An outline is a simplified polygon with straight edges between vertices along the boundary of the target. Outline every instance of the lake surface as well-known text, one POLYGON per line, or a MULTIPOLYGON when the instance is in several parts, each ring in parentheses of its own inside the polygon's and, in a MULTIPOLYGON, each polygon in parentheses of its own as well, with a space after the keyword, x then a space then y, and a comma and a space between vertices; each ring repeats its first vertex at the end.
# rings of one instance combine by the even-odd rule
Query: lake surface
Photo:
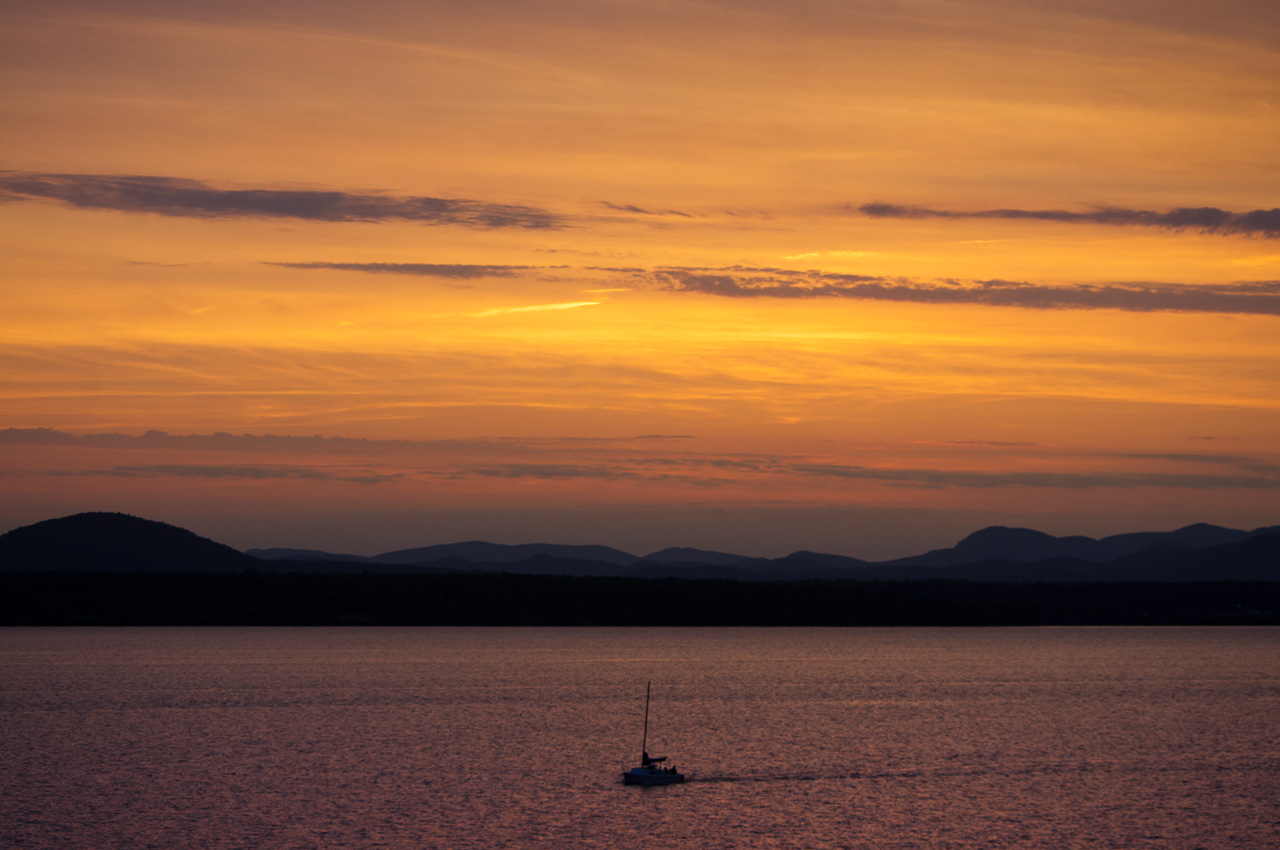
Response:
POLYGON ((185 629, 12 629, 0 631, 0 846, 20 848, 611 848, 1269 848, 1280 847, 1280 628, 829 629, 185 629), (667 755, 690 776, 685 785, 641 789, 621 785, 620 772, 638 760, 647 680, 654 681, 648 750, 667 755))

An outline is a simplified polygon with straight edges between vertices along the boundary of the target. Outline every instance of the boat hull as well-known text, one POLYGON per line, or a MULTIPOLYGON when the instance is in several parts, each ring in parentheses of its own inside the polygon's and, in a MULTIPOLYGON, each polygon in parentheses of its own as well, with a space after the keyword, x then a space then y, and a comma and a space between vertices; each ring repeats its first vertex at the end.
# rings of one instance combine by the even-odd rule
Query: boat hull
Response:
POLYGON ((684 775, 673 771, 669 772, 661 769, 643 768, 634 768, 623 773, 623 781, 625 785, 648 786, 678 784, 685 781, 684 775))

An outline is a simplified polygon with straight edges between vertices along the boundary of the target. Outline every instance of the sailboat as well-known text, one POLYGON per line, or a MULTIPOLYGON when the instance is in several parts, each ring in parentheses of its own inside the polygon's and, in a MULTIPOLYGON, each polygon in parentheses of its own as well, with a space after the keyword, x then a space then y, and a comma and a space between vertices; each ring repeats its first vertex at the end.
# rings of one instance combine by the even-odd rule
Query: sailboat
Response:
POLYGON ((646 697, 645 714, 640 765, 622 773, 624 785, 638 785, 642 786, 663 785, 681 783, 685 781, 685 776, 673 767, 662 767, 667 757, 651 757, 647 751, 647 735, 651 682, 646 684, 646 697))

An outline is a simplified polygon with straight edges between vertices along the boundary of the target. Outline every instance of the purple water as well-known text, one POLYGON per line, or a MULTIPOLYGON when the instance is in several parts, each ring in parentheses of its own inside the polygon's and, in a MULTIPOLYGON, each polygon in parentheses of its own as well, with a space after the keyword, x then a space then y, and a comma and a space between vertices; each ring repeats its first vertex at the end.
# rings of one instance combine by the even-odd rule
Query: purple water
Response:
POLYGON ((57 850, 165 847, 236 848, 949 848, 1274 848, 1280 845, 1280 629, 1177 628, 933 629, 352 629, 13 629, 0 631, 1 743, 0 846, 57 850), (649 746, 690 775, 685 785, 646 789, 622 786, 619 773, 638 759, 646 680, 654 681, 649 746))

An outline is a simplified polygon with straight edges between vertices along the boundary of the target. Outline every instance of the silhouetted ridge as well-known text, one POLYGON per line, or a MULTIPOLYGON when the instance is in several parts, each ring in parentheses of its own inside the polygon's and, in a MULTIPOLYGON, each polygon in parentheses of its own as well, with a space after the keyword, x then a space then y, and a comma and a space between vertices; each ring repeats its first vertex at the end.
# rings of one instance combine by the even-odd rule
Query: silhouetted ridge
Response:
POLYGON ((730 566, 755 559, 745 556, 687 547, 669 547, 645 556, 641 560, 645 562, 660 564, 699 564, 713 566, 730 566))
POLYGON ((1167 551, 1151 548, 1119 558, 1107 565, 1122 575, 1148 581, 1280 581, 1280 531, 1263 534, 1254 534, 1239 542, 1227 543, 1202 549, 1184 548, 1167 551))
POLYGON ((1231 560, 1241 565, 1268 570, 1274 576, 1280 573, 1280 527, 1262 534, 1257 534, 1239 543, 1212 547, 1203 551, 1198 556, 1205 560, 1231 560))
POLYGON ((190 531, 164 523, 118 513, 93 512, 48 520, 19 528, 0 536, 0 570, 222 572, 241 571, 260 563, 230 547, 199 536, 190 531))
POLYGON ((0 571, 264 572, 297 574, 470 572, 593 578, 625 577, 734 580, 747 582, 956 580, 1001 583, 1280 581, 1280 529, 1269 527, 1247 532, 1199 523, 1171 532, 1117 535, 1099 540, 1078 536, 1060 538, 1030 529, 993 526, 971 534, 954 547, 892 562, 872 563, 845 556, 799 551, 779 559, 747 558, 695 549, 667 549, 644 561, 607 546, 532 544, 516 546, 475 542, 430 546, 365 558, 306 550, 253 550, 257 559, 174 526, 117 513, 87 513, 29 525, 0 536, 0 571))
POLYGON ((491 543, 480 541, 469 541, 393 551, 374 556, 368 560, 381 564, 417 564, 437 561, 448 558, 462 558, 476 564, 515 563, 537 556, 578 560, 592 560, 626 567, 638 560, 634 555, 602 545, 572 545, 539 543, 512 545, 491 543))
POLYGON ((1098 539, 1082 536, 1057 537, 1030 529, 993 526, 972 533, 952 548, 933 550, 924 554, 889 561, 885 565, 919 567, 952 567, 990 561, 1031 563, 1064 558, 1100 564, 1140 553, 1152 554, 1202 550, 1210 547, 1239 543, 1274 529, 1262 528, 1251 531, 1236 530, 1198 522, 1171 532, 1145 532, 1118 534, 1098 539))
POLYGON ((1197 523, 1169 532, 1142 532, 1115 535, 1100 539, 1101 559, 1108 560, 1137 552, 1154 551, 1195 550, 1241 542, 1258 533, 1225 528, 1205 523, 1197 523))
POLYGON ((254 558, 270 561, 324 561, 362 563, 371 561, 368 557, 356 555, 337 553, 331 553, 319 550, 284 548, 274 547, 265 549, 251 549, 245 550, 244 554, 254 558))
POLYGON ((1030 529, 993 526, 972 533, 963 539, 954 547, 956 554, 967 558, 972 557, 978 559, 997 557, 1015 560, 1040 559, 1058 539, 1046 533, 1030 529))

